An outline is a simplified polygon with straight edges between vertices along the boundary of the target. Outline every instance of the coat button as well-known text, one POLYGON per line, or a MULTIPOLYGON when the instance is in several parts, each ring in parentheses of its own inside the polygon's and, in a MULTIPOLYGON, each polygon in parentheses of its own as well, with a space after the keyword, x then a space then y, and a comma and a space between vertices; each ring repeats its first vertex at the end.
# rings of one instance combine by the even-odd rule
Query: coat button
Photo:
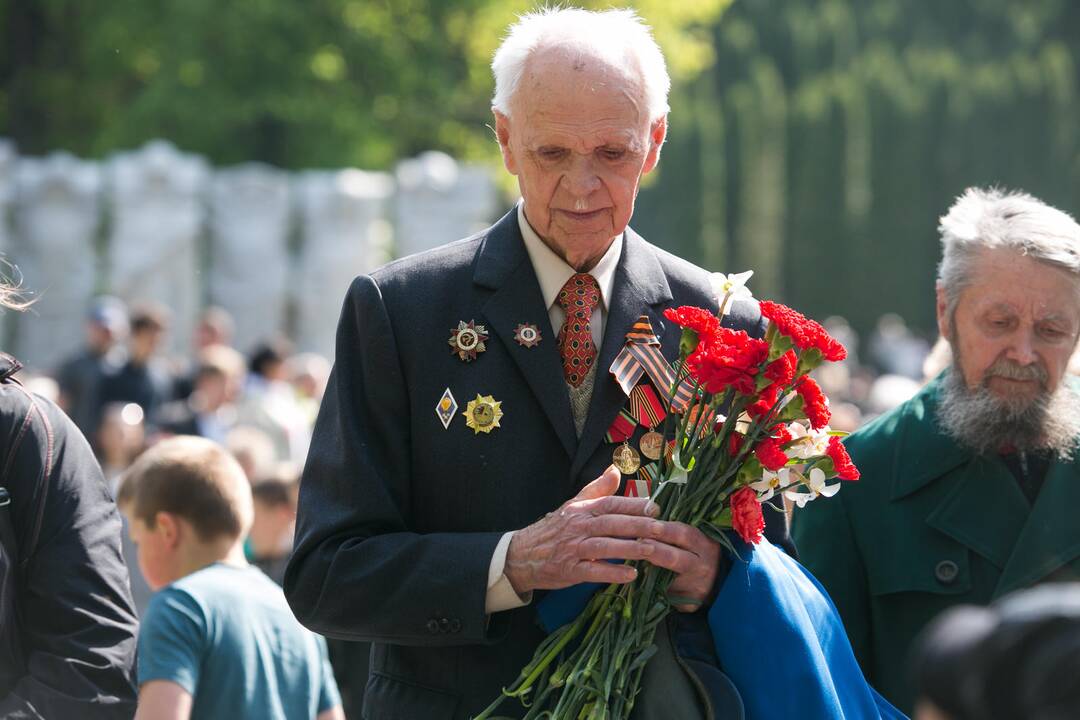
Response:
POLYGON ((450 621, 445 617, 440 619, 438 623, 440 632, 445 633, 449 631, 450 621))
POLYGON ((427 621, 426 626, 429 633, 434 634, 438 634, 440 630, 439 623, 436 619, 432 618, 427 621))
POLYGON ((459 619, 454 618, 450 620, 449 628, 451 633, 456 633, 460 632, 462 627, 461 623, 459 619))
POLYGON ((941 584, 950 585, 955 581, 959 574, 959 566, 953 561, 949 560, 945 560, 938 563, 935 568, 935 577, 941 584))

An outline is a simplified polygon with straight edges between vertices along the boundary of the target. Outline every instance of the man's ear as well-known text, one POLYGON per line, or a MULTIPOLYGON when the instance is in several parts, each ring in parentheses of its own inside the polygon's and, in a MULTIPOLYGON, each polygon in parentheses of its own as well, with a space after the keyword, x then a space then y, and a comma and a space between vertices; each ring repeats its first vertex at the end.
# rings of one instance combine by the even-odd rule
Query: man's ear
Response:
POLYGON ((947 339, 951 337, 951 329, 949 323, 950 319, 948 316, 948 304, 946 294, 944 289, 939 282, 936 287, 936 316, 939 333, 940 336, 947 339))
POLYGON ((661 148, 666 138, 667 129, 666 114, 652 123, 649 133, 649 141, 650 145, 643 169, 643 174, 650 172, 655 168, 658 163, 661 148))
POLYGON ((176 515, 163 511, 159 511, 155 516, 155 523, 153 531, 158 534, 165 542, 167 547, 174 550, 179 544, 182 532, 182 528, 176 515))
POLYGON ((499 144, 505 166, 510 175, 518 175, 516 158, 513 153, 510 147, 510 119, 505 115, 497 110, 492 109, 495 119, 495 132, 499 144))

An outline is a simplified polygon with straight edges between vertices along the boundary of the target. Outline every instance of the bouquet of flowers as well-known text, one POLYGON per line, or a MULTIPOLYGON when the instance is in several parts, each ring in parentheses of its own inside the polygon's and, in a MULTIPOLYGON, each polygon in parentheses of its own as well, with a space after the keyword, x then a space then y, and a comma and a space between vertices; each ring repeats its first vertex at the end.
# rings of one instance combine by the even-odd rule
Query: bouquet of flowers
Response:
MULTIPOLYGON (((680 356, 672 368, 675 381, 666 391, 669 410, 662 429, 666 450, 649 485, 650 495, 661 509, 660 519, 690 524, 735 553, 727 532, 732 531, 748 543, 760 543, 764 526, 762 503, 780 492, 800 507, 817 497, 835 495, 842 481, 860 477, 836 433, 829 430, 830 413, 826 396, 808 373, 826 361, 842 361, 846 351, 820 324, 776 302, 760 302, 762 314, 770 321, 764 340, 722 327, 720 319, 732 294, 729 287, 718 315, 704 309, 687 306, 665 310, 665 317, 681 326, 680 356)), ((514 697, 528 708, 525 718, 551 718, 555 720, 621 720, 630 716, 646 665, 657 649, 653 641, 658 626, 681 599, 667 595, 674 573, 636 560, 638 575, 632 583, 609 585, 593 595, 578 617, 549 635, 513 684, 474 720, 491 720, 500 703, 514 697)))

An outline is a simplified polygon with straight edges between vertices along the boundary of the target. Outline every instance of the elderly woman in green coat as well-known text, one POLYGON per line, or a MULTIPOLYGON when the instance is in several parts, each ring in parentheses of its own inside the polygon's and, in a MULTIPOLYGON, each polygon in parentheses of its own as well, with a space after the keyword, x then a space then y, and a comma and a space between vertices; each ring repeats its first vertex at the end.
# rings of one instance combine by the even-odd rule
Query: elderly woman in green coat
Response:
POLYGON ((1075 380, 1067 380, 1066 367, 1080 335, 1080 228, 1070 216, 1026 195, 972 189, 963 195, 941 221, 943 255, 937 286, 938 327, 953 349, 953 363, 912 399, 853 434, 845 444, 863 476, 828 503, 812 503, 794 513, 793 532, 803 563, 820 579, 836 604, 868 681, 901 709, 910 712, 913 699, 908 660, 910 641, 939 613, 957 604, 985 604, 1011 591, 1046 581, 1080 578, 1080 527, 1075 504, 1080 481, 1080 395, 1075 380))

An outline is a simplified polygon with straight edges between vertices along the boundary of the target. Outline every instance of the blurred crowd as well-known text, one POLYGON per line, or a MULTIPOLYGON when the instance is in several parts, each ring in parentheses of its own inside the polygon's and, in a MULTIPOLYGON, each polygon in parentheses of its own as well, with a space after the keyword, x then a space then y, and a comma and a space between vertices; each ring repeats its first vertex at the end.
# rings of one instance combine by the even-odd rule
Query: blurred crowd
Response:
MULTIPOLYGON (((291 546, 299 476, 330 367, 328 359, 311 353, 295 353, 285 338, 269 338, 244 352, 233 346, 233 320, 226 311, 210 306, 200 316, 189 357, 178 358, 165 356, 170 317, 167 308, 150 304, 127 305, 113 296, 96 298, 85 319, 85 345, 52 373, 26 378, 33 390, 57 402, 88 438, 114 494, 119 477, 147 446, 172 435, 193 435, 211 439, 228 449, 241 465, 251 483, 255 506, 254 521, 245 546, 249 559, 280 584, 291 546)), ((142 613, 151 594, 139 574, 132 546, 125 547, 137 609, 142 613)))

